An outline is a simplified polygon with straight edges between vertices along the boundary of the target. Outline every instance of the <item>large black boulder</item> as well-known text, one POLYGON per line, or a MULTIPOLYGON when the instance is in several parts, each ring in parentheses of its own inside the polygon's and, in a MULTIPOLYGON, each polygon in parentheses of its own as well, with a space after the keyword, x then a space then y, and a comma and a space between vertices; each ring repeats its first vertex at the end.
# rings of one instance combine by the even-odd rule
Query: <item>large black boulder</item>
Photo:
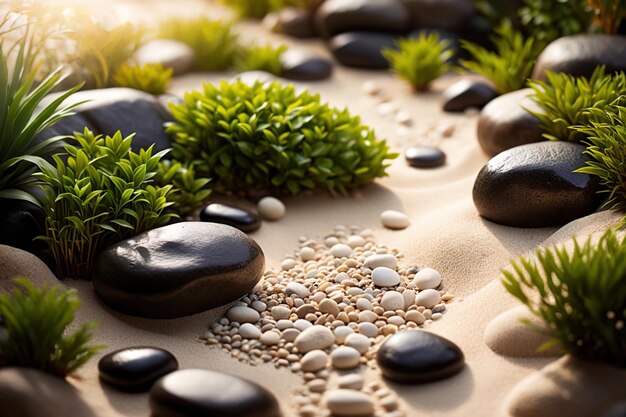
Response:
POLYGON ((343 65, 352 67, 372 69, 385 69, 389 68, 389 63, 383 55, 381 51, 386 48, 394 48, 397 37, 389 33, 377 32, 348 32, 335 36, 329 40, 329 47, 334 57, 343 65))
POLYGON ((340 33, 356 31, 376 31, 394 33, 406 33, 410 28, 410 20, 408 10, 400 0, 326 0, 317 11, 315 18, 318 31, 326 38, 340 33))

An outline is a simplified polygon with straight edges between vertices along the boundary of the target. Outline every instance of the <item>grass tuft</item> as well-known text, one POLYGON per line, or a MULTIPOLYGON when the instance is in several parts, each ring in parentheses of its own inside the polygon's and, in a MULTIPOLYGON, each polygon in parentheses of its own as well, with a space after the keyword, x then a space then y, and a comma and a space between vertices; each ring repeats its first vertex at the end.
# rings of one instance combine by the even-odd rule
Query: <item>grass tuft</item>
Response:
POLYGON ((132 88, 156 95, 162 94, 166 92, 168 88, 173 72, 172 68, 165 68, 160 64, 146 64, 142 66, 137 65, 131 66, 124 63, 117 71, 114 77, 115 84, 121 87, 132 88))

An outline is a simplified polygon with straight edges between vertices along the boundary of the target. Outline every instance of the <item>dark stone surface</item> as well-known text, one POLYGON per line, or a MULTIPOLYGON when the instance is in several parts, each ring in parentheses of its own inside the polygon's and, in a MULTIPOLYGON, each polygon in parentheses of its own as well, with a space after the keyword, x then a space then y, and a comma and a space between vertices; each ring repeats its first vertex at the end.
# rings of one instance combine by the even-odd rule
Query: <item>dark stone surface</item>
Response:
POLYGON ((100 379, 104 382, 122 391, 135 392, 144 392, 149 390, 154 383, 161 377, 178 369, 178 363, 175 357, 169 352, 161 348, 140 346, 122 349, 110 353, 102 357, 98 364, 100 379))
POLYGON ((287 7, 279 10, 276 17, 277 21, 276 29, 283 34, 297 38, 310 38, 315 37, 318 35, 314 20, 314 16, 309 11, 293 7, 287 7))
POLYGON ((410 28, 410 20, 407 8, 399 0, 326 0, 316 12, 315 21, 318 31, 323 37, 329 37, 341 33, 357 31, 374 31, 394 33, 406 33, 410 28))
POLYGON ((452 342, 438 335, 422 330, 407 330, 395 334, 389 338, 381 345, 376 358, 379 367, 386 378, 398 382, 412 384, 426 383, 448 378, 460 372, 464 366, 464 356, 461 350, 452 342))
POLYGON ((133 59, 138 65, 153 64, 160 64, 167 68, 172 68, 174 75, 179 75, 184 74, 192 70, 195 64, 195 55, 193 49, 185 43, 174 40, 166 39, 154 39, 141 46, 134 54, 133 59))
MULTIPOLYGON (((70 116, 52 127, 56 134, 72 135, 74 131, 83 132, 85 120, 91 129, 97 133, 111 135, 120 130, 125 137, 136 132, 132 146, 133 150, 146 149, 154 143, 154 153, 171 147, 170 141, 163 128, 164 123, 171 120, 171 116, 169 112, 162 104, 157 97, 137 90, 124 88, 108 88, 95 90, 86 90, 76 93, 65 101, 64 105, 80 102, 87 101, 75 108, 75 115, 70 116)), ((57 96, 53 94, 43 101, 52 100, 57 96)))
POLYGON ((263 274, 264 262, 263 252, 256 242, 240 231, 230 226, 213 223, 193 222, 182 222, 154 229, 110 246, 97 257, 92 275, 95 290, 102 300, 113 309, 127 314, 153 318, 173 318, 194 314, 220 306, 239 298, 251 290, 263 274))
POLYGON ((444 152, 437 148, 428 146, 414 146, 406 149, 404 153, 405 159, 410 166, 418 168, 432 168, 444 165, 446 161, 446 156, 444 152))
POLYGON ((237 417, 278 417, 282 415, 276 398, 268 391, 259 385, 232 375, 207 370, 195 369, 187 369, 174 372, 160 379, 153 387, 150 392, 150 406, 152 413, 152 417, 198 417, 202 416, 237 417))
POLYGON ((480 113, 477 128, 477 135, 480 146, 487 155, 492 156, 516 146, 537 142, 545 141, 539 119, 524 109, 539 111, 540 109, 537 105, 529 96, 534 91, 529 88, 502 95, 488 103, 480 113))
POLYGON ((606 412, 601 416, 603 417, 626 417, 626 401, 621 401, 608 408, 606 412))
POLYGON ((576 219, 593 213, 599 205, 597 176, 572 172, 584 166, 588 158, 583 152, 586 147, 570 142, 548 141, 520 146, 501 153, 489 161, 478 174, 473 190, 474 203, 480 215, 486 219, 504 225, 516 227, 546 227, 562 225, 576 219))
POLYGON ((35 138, 35 143, 40 143, 47 139, 57 136, 63 136, 72 135, 76 132, 82 133, 87 126, 92 132, 96 130, 92 124, 84 117, 80 114, 76 114, 69 116, 62 119, 50 127, 40 132, 35 138))
POLYGON ((224 204, 216 203, 210 203, 200 213, 200 220, 207 222, 211 222, 225 224, 236 228, 244 232, 249 233, 258 230, 261 226, 261 221, 260 217, 244 209, 224 204))
POLYGON ((413 27, 425 27, 442 29, 454 31, 460 31, 465 28, 468 22, 475 14, 474 0, 402 0, 407 7, 411 18, 413 27))
POLYGON ((626 70, 626 36, 620 35, 583 34, 559 38, 548 45, 540 55, 534 69, 532 78, 546 81, 547 79, 545 71, 562 72, 578 76, 589 77, 597 66, 605 65, 607 73, 626 70))
POLYGON ((385 48, 395 48, 394 40, 397 39, 393 34, 372 32, 351 32, 338 35, 330 40, 328 45, 333 55, 341 64, 353 67, 375 69, 385 69, 389 68, 389 63, 382 55, 381 50, 385 48))
POLYGON ((497 92, 488 84, 480 81, 468 79, 463 79, 449 86, 443 93, 443 110, 447 112, 462 112, 470 108, 476 108, 481 109, 498 96, 497 92))
POLYGON ((30 202, 19 200, 0 199, 0 218, 3 220, 0 223, 0 244, 19 248, 33 253, 37 252, 46 247, 45 242, 38 240, 34 240, 37 236, 45 234, 45 215, 42 209, 30 202))
POLYGON ((296 50, 288 50, 281 55, 281 63, 282 67, 280 76, 288 79, 302 81, 313 81, 326 79, 331 76, 333 69, 332 63, 327 59, 296 50))

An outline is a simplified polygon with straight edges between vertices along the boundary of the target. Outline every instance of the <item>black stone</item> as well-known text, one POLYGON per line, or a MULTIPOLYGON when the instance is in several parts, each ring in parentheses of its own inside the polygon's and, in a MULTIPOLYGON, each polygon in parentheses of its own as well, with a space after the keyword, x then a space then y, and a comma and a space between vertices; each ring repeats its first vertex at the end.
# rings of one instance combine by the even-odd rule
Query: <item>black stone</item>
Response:
POLYGON ((174 318, 198 313, 226 304, 239 298, 251 290, 263 275, 264 261, 263 252, 256 242, 235 228, 217 223, 191 222, 182 222, 154 229, 110 246, 97 257, 92 275, 96 292, 109 307, 127 314, 151 318, 174 318))
POLYGON ((432 333, 420 330, 407 330, 395 334, 389 338, 381 345, 376 358, 379 367, 386 378, 398 382, 412 384, 426 383, 448 378, 460 372, 464 366, 464 356, 460 348, 450 341, 442 337, 432 333))
POLYGON ((326 38, 341 33, 357 31, 374 31, 394 33, 406 33, 410 28, 410 20, 407 8, 398 0, 326 0, 316 12, 315 19, 318 31, 326 38))
POLYGON ((41 208, 32 203, 22 200, 0 199, 0 218, 3 220, 0 223, 0 244, 14 247, 35 253, 46 247, 45 243, 40 240, 34 240, 37 236, 45 234, 45 214, 41 208))
POLYGON ((155 382, 161 377, 178 369, 178 363, 175 357, 169 352, 163 349, 154 347, 144 347, 142 346, 122 349, 108 354, 102 357, 98 363, 98 367, 100 378, 105 383, 123 391, 134 392, 143 392, 148 391, 155 382))
POLYGON ((626 417, 626 401, 621 401, 617 403, 616 403, 607 409, 607 411, 601 416, 604 417, 626 417))
POLYGON ((40 143, 50 138, 57 136, 62 136, 73 135, 75 132, 82 133, 86 127, 92 131, 96 131, 95 127, 83 116, 80 114, 73 114, 58 121, 53 125, 41 131, 35 138, 35 143, 40 143))
POLYGON ((304 81, 309 81, 322 80, 331 76, 333 67, 329 60, 296 50, 289 50, 281 55, 281 77, 293 80, 304 81))
POLYGON ((470 108, 474 108, 481 109, 491 101, 499 96, 492 86, 483 82, 469 79, 464 79, 453 84, 446 89, 443 93, 443 110, 447 112, 462 112, 470 108))
POLYGON ((215 203, 211 203, 204 208, 200 213, 200 220, 207 222, 211 222, 229 225, 242 231, 248 233, 258 230, 261 225, 261 219, 253 213, 240 208, 224 204, 215 203))
POLYGON ((410 15, 413 27, 425 27, 442 29, 454 31, 460 31, 467 27, 468 22, 475 14, 474 0, 402 0, 407 7, 410 15))
POLYGON ((478 174, 473 190, 474 203, 480 215, 486 219, 504 225, 516 227, 546 227, 562 225, 571 221, 590 214, 596 210, 599 204, 597 195, 598 185, 597 177, 586 174, 572 172, 584 166, 589 157, 583 154, 585 147, 575 143, 555 141, 548 141, 520 146, 501 153, 489 161, 478 174))
POLYGON ((277 18, 276 30, 286 35, 298 38, 309 38, 316 37, 318 34, 314 21, 314 17, 312 13, 306 10, 294 7, 286 7, 277 12, 276 20, 277 18))
POLYGON ((389 68, 389 63, 380 51, 385 48, 395 48, 395 36, 387 33, 367 32, 351 32, 338 35, 330 40, 328 45, 333 55, 341 64, 352 67, 376 69, 385 69, 389 68))
POLYGON ((626 71, 626 36, 620 35, 583 34, 563 37, 559 38, 548 45, 540 55, 534 69, 532 78, 547 81, 546 70, 554 72, 562 72, 577 76, 589 77, 597 66, 604 65, 607 73, 622 71, 626 71))
POLYGON ((545 141, 539 119, 525 110, 541 111, 539 107, 529 96, 533 93, 533 89, 524 89, 500 96, 488 103, 480 113, 477 128, 477 135, 480 146, 487 155, 492 156, 511 148, 530 143, 545 141))
POLYGON ((444 152, 437 148, 428 146, 416 146, 405 149, 404 155, 407 162, 410 166, 418 168, 432 168, 444 165, 446 161, 446 156, 444 152))
POLYGON ((174 372, 160 379, 153 387, 150 392, 150 406, 153 417, 280 417, 282 414, 277 400, 269 391, 257 384, 235 376, 213 371, 197 369, 187 369, 174 372))

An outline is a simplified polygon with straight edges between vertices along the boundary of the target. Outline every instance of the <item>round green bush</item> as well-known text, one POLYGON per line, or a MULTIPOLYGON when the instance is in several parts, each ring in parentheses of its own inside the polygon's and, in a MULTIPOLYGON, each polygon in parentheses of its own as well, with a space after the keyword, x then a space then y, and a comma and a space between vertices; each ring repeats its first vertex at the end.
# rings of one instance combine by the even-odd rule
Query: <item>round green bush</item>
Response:
POLYGON ((386 175, 386 160, 395 158, 384 140, 377 140, 372 129, 362 125, 359 117, 352 116, 346 109, 337 109, 321 103, 319 95, 297 91, 293 85, 284 86, 277 82, 248 84, 239 81, 231 83, 223 82, 219 85, 206 84, 201 91, 187 93, 182 104, 172 104, 171 109, 175 121, 168 124, 166 130, 172 137, 174 158, 194 165, 199 175, 213 178, 212 186, 218 191, 250 194, 263 190, 296 194, 305 189, 325 189, 331 192, 345 193, 347 189, 365 184, 386 175))

